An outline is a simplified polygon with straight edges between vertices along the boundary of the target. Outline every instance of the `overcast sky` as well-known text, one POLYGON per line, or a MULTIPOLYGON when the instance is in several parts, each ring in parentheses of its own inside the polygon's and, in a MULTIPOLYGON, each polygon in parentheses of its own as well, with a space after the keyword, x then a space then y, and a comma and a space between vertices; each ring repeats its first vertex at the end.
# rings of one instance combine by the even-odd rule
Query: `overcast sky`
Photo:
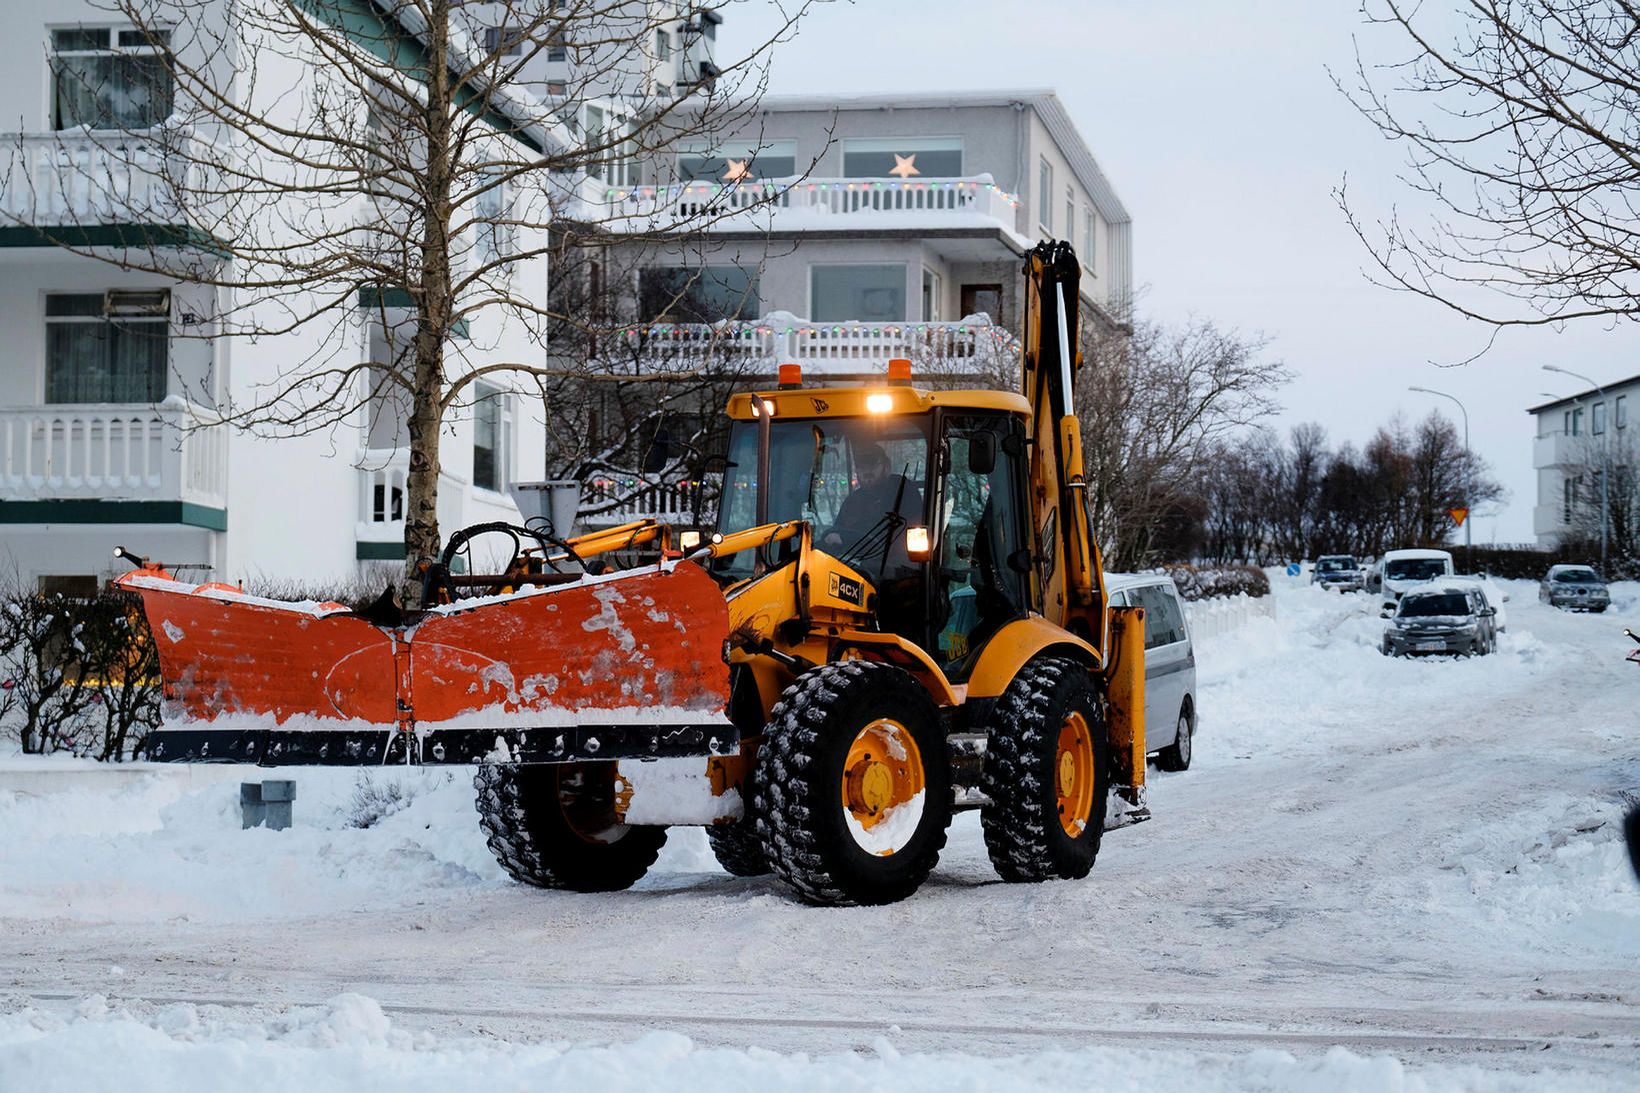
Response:
MULTIPOLYGON (((1197 314, 1246 333, 1263 332, 1298 377, 1284 392, 1282 426, 1316 420, 1335 441, 1363 442, 1397 411, 1414 420, 1438 406, 1457 420, 1452 403, 1407 391, 1411 383, 1448 391, 1467 405, 1472 443, 1510 492, 1502 508, 1479 516, 1473 531, 1475 542, 1531 542, 1536 486, 1531 464, 1533 425, 1524 408, 1582 387, 1568 378, 1541 371, 1542 363, 1557 363, 1603 382, 1640 374, 1636 330, 1595 325, 1505 333, 1491 352, 1474 364, 1448 368, 1483 347, 1488 331, 1429 302, 1374 287, 1363 274, 1369 259, 1344 222, 1331 193, 1348 173, 1352 204, 1373 215, 1411 199, 1394 177, 1403 157, 1332 87, 1327 69, 1349 74, 1357 36, 1370 56, 1389 57, 1401 47, 1393 37, 1363 24, 1354 0, 992 0, 861 0, 821 5, 774 57, 771 90, 777 93, 853 93, 1050 87, 1056 90, 1133 217, 1135 281, 1142 287, 1141 313, 1169 323, 1197 314)), ((755 7, 730 7, 719 43, 724 57, 736 56, 773 23, 755 7)), ((1426 9, 1450 6, 1453 0, 1427 0, 1426 9)))

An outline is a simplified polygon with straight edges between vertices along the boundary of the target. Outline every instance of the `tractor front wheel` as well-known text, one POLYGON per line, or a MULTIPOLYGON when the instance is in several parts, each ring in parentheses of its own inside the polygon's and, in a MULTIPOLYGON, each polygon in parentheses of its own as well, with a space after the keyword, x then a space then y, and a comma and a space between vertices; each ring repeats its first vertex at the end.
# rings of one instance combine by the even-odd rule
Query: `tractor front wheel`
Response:
POLYGON ((1088 669, 1070 660, 1044 657, 1024 666, 998 701, 990 720, 982 788, 990 803, 982 809, 982 829, 992 865, 1004 880, 1018 882, 1082 878, 1090 871, 1099 850, 1108 807, 1109 755, 1102 701, 1088 669))
POLYGON ((931 873, 943 848, 951 812, 950 769, 936 708, 927 691, 906 672, 886 664, 854 661, 827 665, 806 673, 789 688, 773 711, 756 762, 753 811, 763 848, 773 872, 807 902, 825 905, 886 904, 909 897, 931 873))
POLYGON ((517 881, 539 887, 584 892, 616 891, 630 887, 647 872, 667 839, 664 826, 631 826, 621 823, 615 813, 615 764, 607 763, 519 765, 484 763, 476 769, 477 808, 488 845, 503 869, 517 881))

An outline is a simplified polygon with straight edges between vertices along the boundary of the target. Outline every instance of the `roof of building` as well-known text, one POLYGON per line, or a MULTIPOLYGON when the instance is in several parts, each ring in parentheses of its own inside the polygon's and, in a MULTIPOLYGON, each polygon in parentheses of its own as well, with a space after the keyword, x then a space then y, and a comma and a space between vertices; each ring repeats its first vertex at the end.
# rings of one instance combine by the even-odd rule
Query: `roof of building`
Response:
POLYGON ((1562 406, 1585 401, 1592 396, 1597 396, 1600 390, 1608 391, 1634 384, 1640 384, 1640 373, 1627 378, 1604 384, 1598 389, 1592 388, 1580 393, 1563 397, 1528 408, 1526 412, 1534 414, 1558 408, 1562 406))
POLYGON ((1035 110, 1108 223, 1130 223, 1131 217, 1053 89, 945 91, 834 95, 768 95, 759 100, 759 109, 765 113, 811 110, 874 110, 1028 106, 1035 110))

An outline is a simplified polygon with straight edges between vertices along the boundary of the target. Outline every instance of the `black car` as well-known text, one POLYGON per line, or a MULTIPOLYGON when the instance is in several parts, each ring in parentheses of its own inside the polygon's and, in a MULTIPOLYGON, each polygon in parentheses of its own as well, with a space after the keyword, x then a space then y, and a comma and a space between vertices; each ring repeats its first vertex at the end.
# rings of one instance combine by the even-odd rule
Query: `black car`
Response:
POLYGON ((1484 655, 1494 651, 1496 644, 1495 613, 1480 590, 1473 586, 1436 585, 1410 590, 1404 594, 1384 635, 1380 651, 1394 656, 1431 654, 1484 655))

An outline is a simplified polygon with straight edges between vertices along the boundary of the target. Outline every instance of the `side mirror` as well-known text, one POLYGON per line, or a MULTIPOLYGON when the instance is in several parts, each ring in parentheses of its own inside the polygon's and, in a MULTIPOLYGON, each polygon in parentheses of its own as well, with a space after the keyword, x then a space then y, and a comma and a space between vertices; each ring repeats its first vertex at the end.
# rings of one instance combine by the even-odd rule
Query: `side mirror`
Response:
POLYGON ((995 434, 990 432, 981 432, 968 437, 968 470, 973 475, 989 475, 994 471, 997 460, 997 447, 995 434))

